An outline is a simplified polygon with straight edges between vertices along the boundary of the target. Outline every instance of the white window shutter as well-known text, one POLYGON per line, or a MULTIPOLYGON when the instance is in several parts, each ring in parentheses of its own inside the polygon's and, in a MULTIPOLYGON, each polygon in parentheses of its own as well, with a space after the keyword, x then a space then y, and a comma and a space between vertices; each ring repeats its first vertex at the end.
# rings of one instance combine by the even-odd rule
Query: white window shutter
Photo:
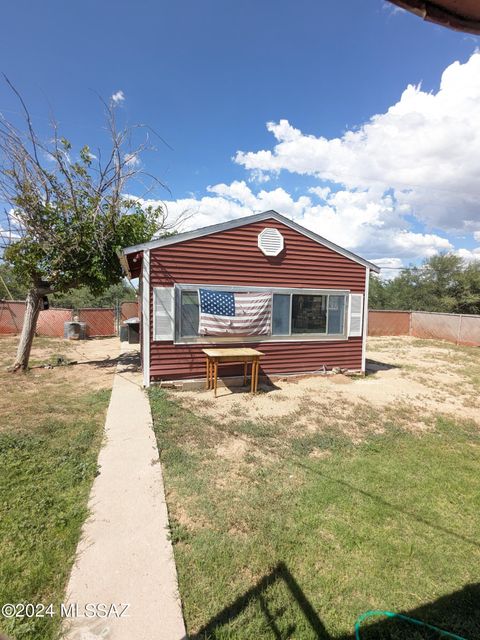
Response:
POLYGON ((153 325, 155 341, 166 340, 174 340, 174 309, 175 289, 172 287, 155 287, 153 290, 154 323, 153 325))
POLYGON ((349 330, 348 334, 350 338, 351 337, 362 336, 362 327, 363 305, 363 301, 364 297, 363 294, 350 294, 349 317, 349 330))

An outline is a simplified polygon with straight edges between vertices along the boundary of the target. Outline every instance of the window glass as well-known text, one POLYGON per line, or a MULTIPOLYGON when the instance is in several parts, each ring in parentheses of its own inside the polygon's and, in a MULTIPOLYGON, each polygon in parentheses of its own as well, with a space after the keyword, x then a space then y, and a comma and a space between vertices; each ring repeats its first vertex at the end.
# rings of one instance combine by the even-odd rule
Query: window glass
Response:
POLYGON ((328 334, 343 334, 344 330, 345 295, 329 295, 328 312, 328 334))
POLYGON ((290 323, 290 294, 273 294, 272 319, 272 335, 289 335, 290 323))
POLYGON ((198 291, 189 291, 183 290, 181 293, 181 337, 193 337, 198 335, 199 319, 199 312, 198 291))
POLYGON ((294 294, 292 297, 292 334, 315 333, 326 333, 327 313, 327 295, 300 295, 294 294))

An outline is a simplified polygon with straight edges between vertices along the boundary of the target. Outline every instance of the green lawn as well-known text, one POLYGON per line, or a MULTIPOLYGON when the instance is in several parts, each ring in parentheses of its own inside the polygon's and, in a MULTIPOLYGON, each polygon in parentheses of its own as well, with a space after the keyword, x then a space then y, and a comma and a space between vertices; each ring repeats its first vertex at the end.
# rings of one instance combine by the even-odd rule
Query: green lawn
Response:
MULTIPOLYGON (((0 343, 0 386, 1 390, 0 413, 0 603, 53 603, 57 612, 59 603, 63 601, 65 588, 82 525, 87 513, 86 507, 89 491, 97 469, 97 459, 106 409, 111 391, 107 388, 95 390, 88 385, 88 366, 79 372, 56 369, 34 370, 26 374, 10 374, 5 371, 5 365, 11 358, 14 340, 1 338, 0 343)), ((52 640, 58 636, 59 618, 55 617, 12 619, 0 619, 0 629, 16 640, 52 640)), ((35 342, 33 362, 48 361, 68 349, 61 341, 42 338, 35 342)))
MULTIPOLYGON (((384 410, 365 405, 332 407, 332 418, 314 402, 302 410, 318 428, 307 431, 294 428, 299 415, 246 422, 238 412, 220 418, 192 409, 179 394, 152 387, 150 395, 156 433, 161 452, 181 594, 188 631, 193 638, 249 640, 274 639, 352 638, 356 617, 372 608, 405 613, 472 640, 480 635, 480 431, 476 423, 439 415, 419 416, 417 407, 391 406, 384 410), (339 425, 349 421, 365 426, 365 439, 355 444, 339 425), (418 434, 407 427, 420 421, 429 427, 418 434)), ((437 639, 442 636, 407 622, 378 618, 366 619, 360 638, 437 639)))

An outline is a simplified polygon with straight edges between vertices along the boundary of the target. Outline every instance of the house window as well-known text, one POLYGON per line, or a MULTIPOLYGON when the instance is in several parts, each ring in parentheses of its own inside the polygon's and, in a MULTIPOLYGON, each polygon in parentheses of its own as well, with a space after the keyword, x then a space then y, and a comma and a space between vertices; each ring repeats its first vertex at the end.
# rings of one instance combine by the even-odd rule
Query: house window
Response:
POLYGON ((327 304, 328 296, 324 295, 298 295, 294 294, 292 297, 292 304, 291 315, 292 319, 291 330, 291 334, 304 334, 311 333, 322 334, 326 333, 327 323, 327 304))
POLYGON ((180 333, 181 337, 193 337, 198 336, 199 318, 199 308, 198 291, 181 290, 180 327, 180 333))
POLYGON ((290 335, 290 301, 291 297, 290 294, 279 294, 273 293, 272 314, 272 335, 290 335))
POLYGON ((328 334, 343 334, 344 330, 345 310, 345 295, 328 295, 328 334))
MULTIPOLYGON (((277 337, 297 339, 302 335, 321 338, 329 336, 346 337, 346 323, 345 316, 347 309, 347 299, 348 293, 328 292, 301 293, 298 289, 274 290, 266 288, 262 292, 272 291, 271 337, 277 337)), ((199 295, 197 287, 183 285, 177 288, 177 313, 176 330, 177 340, 187 339, 204 339, 199 334, 199 295)), ((208 288, 223 291, 238 291, 247 290, 247 287, 221 287, 202 285, 202 288, 208 288)), ((230 339, 238 341, 238 337, 230 339)))
POLYGON ((272 336, 311 334, 322 335, 332 335, 345 336, 345 330, 346 294, 273 294, 272 336))

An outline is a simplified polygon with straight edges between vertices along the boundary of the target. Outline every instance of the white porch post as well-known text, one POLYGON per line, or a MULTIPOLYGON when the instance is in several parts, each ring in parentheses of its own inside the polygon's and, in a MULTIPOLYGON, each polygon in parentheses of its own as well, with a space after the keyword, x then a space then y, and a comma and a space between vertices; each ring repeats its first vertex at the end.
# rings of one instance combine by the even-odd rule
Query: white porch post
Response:
POLYGON ((143 253, 142 276, 142 340, 143 362, 143 383, 144 387, 150 387, 150 298, 150 249, 145 249, 143 253))
POLYGON ((363 322, 362 352, 362 372, 365 373, 366 369, 366 345, 368 333, 368 311, 369 285, 370 269, 366 267, 365 283, 364 304, 363 315, 364 313, 363 322))

